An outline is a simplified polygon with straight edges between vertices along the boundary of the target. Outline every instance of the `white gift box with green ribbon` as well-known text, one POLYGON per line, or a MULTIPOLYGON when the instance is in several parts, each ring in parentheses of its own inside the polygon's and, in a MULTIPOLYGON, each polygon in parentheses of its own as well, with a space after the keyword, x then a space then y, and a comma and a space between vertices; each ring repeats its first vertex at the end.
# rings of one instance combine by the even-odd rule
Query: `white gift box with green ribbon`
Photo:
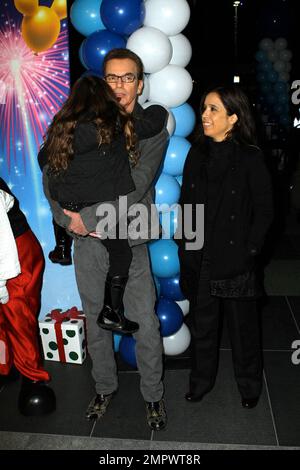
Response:
POLYGON ((61 310, 56 309, 46 316, 45 319, 39 322, 40 333, 42 341, 44 356, 46 360, 50 360, 78 364, 82 364, 86 357, 87 353, 85 329, 85 317, 83 313, 78 311, 76 307, 61 313, 61 310))

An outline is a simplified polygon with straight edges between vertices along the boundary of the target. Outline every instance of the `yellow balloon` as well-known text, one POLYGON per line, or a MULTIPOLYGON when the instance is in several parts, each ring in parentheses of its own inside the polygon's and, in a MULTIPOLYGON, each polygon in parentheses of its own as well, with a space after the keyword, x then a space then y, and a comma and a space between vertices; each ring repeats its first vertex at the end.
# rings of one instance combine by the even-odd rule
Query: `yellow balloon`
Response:
POLYGON ((33 15, 36 11, 38 8, 39 4, 39 0, 14 0, 14 3, 17 10, 24 15, 29 16, 33 15))
POLYGON ((60 19, 63 19, 67 17, 67 1, 65 0, 54 0, 51 7, 56 13, 60 19))
POLYGON ((40 6, 35 14, 29 17, 25 16, 22 21, 21 30, 24 41, 34 52, 41 52, 50 48, 56 41, 60 32, 60 21, 56 13, 48 7, 40 6))

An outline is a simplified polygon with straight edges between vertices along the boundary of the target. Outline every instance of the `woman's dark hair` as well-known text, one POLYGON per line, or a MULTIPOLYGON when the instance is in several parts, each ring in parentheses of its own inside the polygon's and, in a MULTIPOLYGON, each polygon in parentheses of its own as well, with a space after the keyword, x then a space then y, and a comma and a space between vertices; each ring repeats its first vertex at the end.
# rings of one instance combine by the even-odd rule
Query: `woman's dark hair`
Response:
MULTIPOLYGON (((230 86, 220 86, 209 89, 203 95, 200 102, 200 119, 204 110, 204 103, 206 98, 209 93, 216 93, 222 102, 229 116, 236 113, 238 119, 226 136, 226 140, 232 138, 242 144, 257 145, 256 128, 251 105, 246 95, 239 86, 235 85, 230 86)), ((202 123, 202 119, 194 135, 194 139, 199 142, 204 142, 205 138, 202 123)))
POLYGON ((111 143, 113 139, 120 131, 124 133, 126 140, 126 146, 130 158, 135 165, 138 157, 137 144, 137 138, 135 133, 131 116, 125 111, 118 101, 109 85, 102 79, 96 76, 90 75, 81 78, 75 82, 70 95, 60 110, 55 116, 44 138, 45 142, 44 147, 48 155, 48 160, 50 169, 57 173, 67 169, 69 163, 72 159, 74 155, 73 143, 74 133, 77 123, 84 122, 93 122, 96 126, 99 145, 102 143, 111 143))

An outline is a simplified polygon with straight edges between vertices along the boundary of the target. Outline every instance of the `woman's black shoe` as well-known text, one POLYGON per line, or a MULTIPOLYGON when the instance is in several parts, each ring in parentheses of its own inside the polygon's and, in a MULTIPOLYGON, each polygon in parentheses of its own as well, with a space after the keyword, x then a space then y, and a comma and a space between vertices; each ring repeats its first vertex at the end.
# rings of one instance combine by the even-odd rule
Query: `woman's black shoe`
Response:
POLYGON ((124 315, 123 296, 128 277, 122 276, 112 276, 114 277, 107 276, 105 291, 104 306, 98 317, 97 322, 98 326, 104 329, 123 334, 131 334, 139 330, 139 325, 135 322, 128 320, 124 315))
POLYGON ((257 404, 259 400, 259 397, 255 397, 250 399, 242 398, 242 406, 245 408, 250 409, 256 407, 257 404))

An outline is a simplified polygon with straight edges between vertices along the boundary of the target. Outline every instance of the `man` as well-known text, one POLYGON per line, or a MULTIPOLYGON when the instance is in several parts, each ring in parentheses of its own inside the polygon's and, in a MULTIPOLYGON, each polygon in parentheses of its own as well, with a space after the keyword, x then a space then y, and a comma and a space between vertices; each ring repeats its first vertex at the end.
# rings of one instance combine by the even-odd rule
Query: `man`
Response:
MULTIPOLYGON (((92 374, 96 384, 96 395, 91 402, 86 413, 87 419, 96 419, 103 416, 118 386, 117 374, 111 332, 98 327, 96 321, 103 304, 105 280, 108 268, 108 255, 106 250, 98 239, 87 235, 96 231, 98 220, 96 215, 97 205, 85 208, 78 213, 62 210, 50 197, 47 184, 47 175, 44 169, 44 189, 52 208, 56 221, 70 231, 85 238, 74 238, 74 259, 77 283, 87 320, 87 326, 89 350, 93 363, 92 374)), ((136 342, 136 356, 138 368, 141 376, 140 389, 146 403, 147 422, 151 429, 160 430, 166 426, 167 419, 163 397, 162 370, 162 343, 159 331, 159 321, 154 311, 155 293, 146 244, 149 238, 147 225, 147 233, 137 240, 130 240, 133 257, 129 273, 129 277, 124 296, 124 306, 128 319, 139 323, 139 329, 134 335, 136 342)), ((114 49, 107 54, 104 63, 104 74, 106 80, 127 112, 132 113, 137 117, 143 115, 143 110, 137 103, 137 98, 143 88, 143 66, 139 56, 126 49, 114 49)), ((153 184, 162 160, 168 139, 168 133, 165 127, 161 133, 152 138, 140 142, 141 155, 137 165, 131 170, 136 189, 127 196, 128 208, 137 203, 143 203, 149 213, 153 198, 153 184)))

